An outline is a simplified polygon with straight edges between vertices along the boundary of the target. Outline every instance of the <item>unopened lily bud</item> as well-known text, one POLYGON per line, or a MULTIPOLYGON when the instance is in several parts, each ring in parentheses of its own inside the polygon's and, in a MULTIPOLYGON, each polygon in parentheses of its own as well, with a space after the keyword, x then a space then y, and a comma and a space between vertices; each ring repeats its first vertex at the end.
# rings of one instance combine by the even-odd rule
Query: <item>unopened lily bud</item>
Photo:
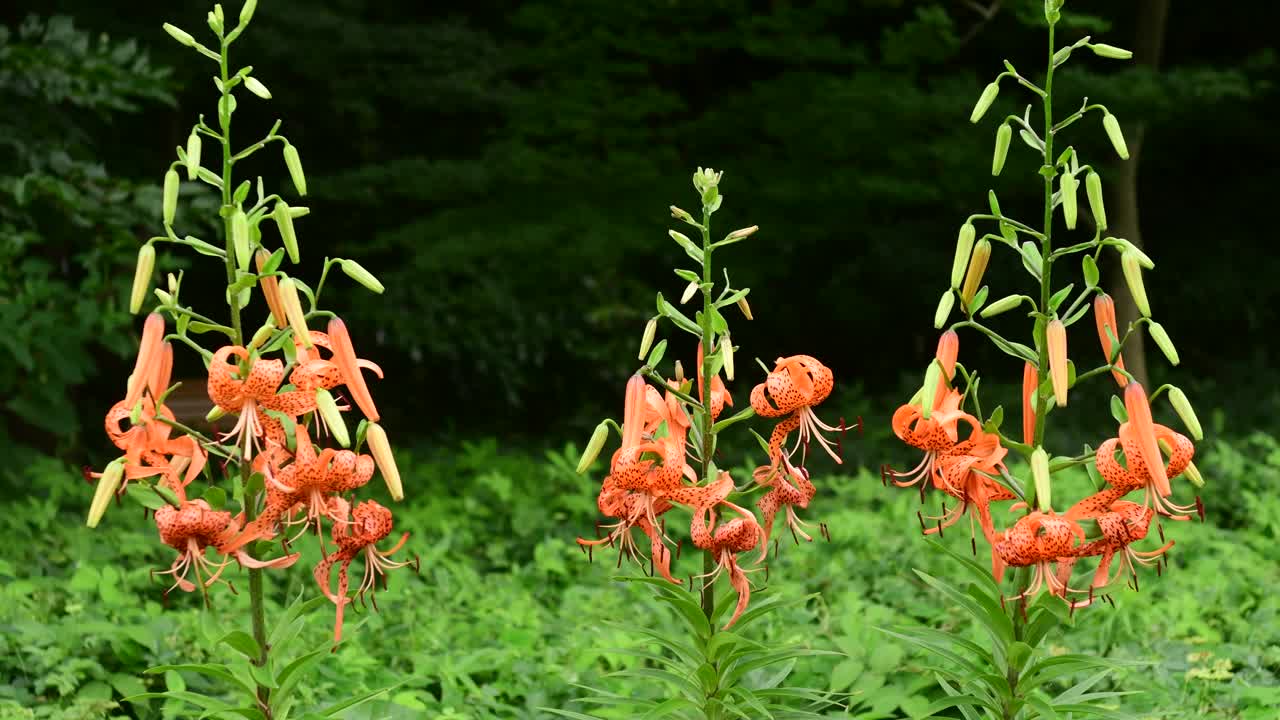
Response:
POLYGON ((1199 441, 1203 439, 1203 429, 1194 409, 1183 391, 1175 386, 1171 386, 1168 393, 1169 401, 1194 440, 1199 441))
POLYGON ((998 95, 999 89, 998 83, 992 82, 987 85, 984 89, 973 109, 969 118, 971 123, 977 123, 990 107, 998 95))
POLYGON ((216 405, 206 414, 205 418, 207 422, 211 423, 215 422, 225 416, 226 412, 223 408, 216 405))
POLYGON ((230 229, 238 267, 242 270, 247 269, 251 256, 251 252, 248 223, 246 214, 238 207, 233 213, 230 219, 230 229))
POLYGON ((950 279, 950 285, 952 289, 959 289, 967 265, 971 256, 976 234, 976 230, 972 223, 966 222, 961 228, 958 234, 956 247, 950 279))
MULTIPOLYGON (((289 322, 280 300, 279 283, 276 275, 266 275, 261 278, 259 282, 276 327, 283 327, 289 322)), ((266 249, 260 247, 255 253, 255 262, 258 270, 261 274, 271 255, 266 249)))
POLYGON ((262 346, 272 335, 275 332, 276 328, 272 320, 269 318, 253 335, 248 345, 249 349, 256 349, 262 346))
POLYGON ((991 245, 988 240, 984 239, 978 242, 974 248, 965 278, 961 295, 962 302, 965 306, 969 305, 980 286, 991 255, 991 245))
POLYGON ((1046 512, 1052 509, 1051 496, 1051 482, 1048 457, 1043 447, 1037 447, 1033 452, 1030 459, 1030 464, 1036 492, 1036 502, 1039 509, 1046 512))
POLYGON ((576 468, 577 474, 583 474, 598 456, 608 438, 608 422, 601 421, 596 427, 582 455, 576 468))
POLYGON ((305 196, 307 192, 306 180, 300 160, 299 154, 296 148, 291 144, 286 143, 283 152, 283 156, 291 179, 297 191, 300 196, 305 196))
POLYGON ((256 78, 252 76, 247 76, 244 81, 245 87, 252 93, 262 99, 271 99, 271 94, 267 87, 256 78))
POLYGON ((300 255, 295 228, 293 222, 294 217, 292 208, 286 203, 281 201, 274 206, 272 216, 279 230, 283 244, 292 263, 297 264, 300 259, 300 255))
POLYGON ((993 317, 1008 311, 1018 306, 1022 301, 1023 295, 1014 294, 1000 299, 992 303, 983 309, 980 314, 983 318, 993 317))
POLYGON ((211 11, 207 15, 207 24, 214 33, 220 36, 224 33, 223 20, 218 15, 211 11))
POLYGON ((155 250, 152 244, 148 243, 140 247, 130 298, 130 312, 135 314, 139 312, 150 287, 156 256, 155 250))
POLYGON ((186 161, 188 180, 195 180, 201 166, 202 140, 200 135, 196 130, 192 130, 187 141, 186 152, 186 161))
POLYGON ((638 360, 644 360, 647 356, 651 347, 656 334, 657 324, 657 318, 651 318, 646 324, 642 334, 642 338, 638 355, 638 360))
POLYGON ((309 330, 307 326, 295 283, 292 278, 287 277, 279 282, 279 291, 280 303, 296 339, 300 340, 308 350, 313 347, 309 330))
POLYGON ((1103 116, 1103 126, 1106 133, 1119 157, 1125 160, 1129 159, 1129 152, 1122 132, 1117 119, 1109 112, 1103 116))
POLYGON ((319 388, 315 391, 315 399, 318 412, 335 439, 343 447, 348 447, 350 443, 346 424, 332 395, 327 389, 319 388))
POLYGON ((1112 45, 1097 43, 1099 44, 1089 44, 1090 49, 1098 56, 1111 59, 1131 59, 1133 55, 1132 51, 1123 49, 1112 45))
POLYGON ((691 281, 684 290, 680 299, 680 303, 684 304, 688 302, 700 288, 700 284, 696 281, 691 281))
POLYGON ((695 224, 695 221, 691 214, 684 210, 674 205, 669 207, 673 217, 681 220, 687 223, 695 224))
POLYGON ((674 364, 674 378, 678 384, 682 384, 685 379, 685 375, 682 363, 680 360, 676 360, 674 364))
POLYGON ((1126 239, 1108 238, 1104 238, 1104 242, 1110 240, 1119 242, 1122 247, 1121 252, 1130 251, 1137 257, 1138 263, 1142 268, 1149 270, 1154 269, 1154 261, 1143 251, 1137 245, 1126 239))
POLYGON ((726 378, 731 381, 734 379, 734 366, 733 345, 730 337, 726 334, 721 339, 723 366, 726 378))
POLYGON ((374 422, 368 425, 366 432, 366 439, 371 453, 384 478, 393 500, 398 501, 403 500, 404 496, 401 478, 385 432, 378 423, 374 422))
POLYGON ((1078 215, 1077 195, 1078 181, 1070 172, 1063 174, 1060 179, 1060 195, 1062 203, 1064 219, 1068 229, 1075 229, 1078 215))
POLYGON ((1203 488, 1205 484, 1202 474, 1194 463, 1189 461, 1183 472, 1183 473, 1195 488, 1203 488))
POLYGON ((1149 317, 1151 312, 1142 276, 1142 271, 1139 258, 1132 250, 1126 250, 1121 255, 1121 264, 1124 277, 1134 301, 1141 314, 1145 317, 1149 317))
POLYGON ((1032 444, 1034 440, 1036 427, 1035 406, 1035 395, 1039 386, 1038 368, 1030 362, 1025 362, 1024 367, 1022 393, 1022 405, 1023 443, 1032 444))
POLYGON ((934 323, 935 329, 941 329, 946 322, 954 305, 954 291, 948 288, 941 297, 935 309, 934 323))
POLYGON ((179 28, 169 23, 164 23, 163 28, 168 34, 184 46, 191 47, 195 45, 195 40, 193 36, 179 28))
POLYGON ((927 420, 931 415, 939 387, 941 374, 940 364, 935 360, 930 363, 925 373, 924 384, 921 390, 921 416, 927 420))
POLYGON ((105 512, 111 500, 116 494, 119 489, 124 470, 125 458, 120 458, 109 464, 104 470, 97 484, 89 512, 86 525, 90 528, 96 528, 105 512))
POLYGON ((342 259, 340 264, 344 273, 366 288, 374 292, 379 294, 383 293, 385 289, 382 283, 371 273, 357 262, 349 259, 342 259))
POLYGON ((176 277, 173 273, 167 273, 167 285, 169 293, 176 295, 178 292, 178 281, 176 277))
POLYGON ((1012 129, 1009 124, 1005 123, 1000 125, 997 131, 993 155, 992 168, 991 172, 993 176, 999 176, 1005 164, 1012 136, 1012 129))
POLYGON ((166 172, 164 179, 162 198, 162 209, 163 221, 166 226, 172 225, 176 214, 180 180, 178 174, 175 170, 171 169, 166 172))
POLYGON ((1065 326, 1060 319, 1055 318, 1046 326, 1046 337, 1051 381, 1055 397, 1055 403, 1060 407, 1066 406, 1068 397, 1068 380, 1067 343, 1065 326))
POLYGON ((242 7, 239 16, 239 23, 243 25, 247 24, 251 19, 256 8, 257 0, 247 0, 242 7))
POLYGON ((1171 364, 1175 366, 1179 364, 1180 360, 1177 350, 1168 334, 1161 324, 1153 321, 1149 324, 1148 329, 1150 335, 1154 341, 1171 364))
POLYGON ((737 306, 745 318, 749 321, 753 320, 752 311, 746 296, 744 295, 737 299, 737 306))
POLYGON ((726 241, 735 241, 743 239, 753 234, 759 230, 759 226, 755 225, 748 227, 739 229, 732 232, 726 237, 726 241))
POLYGON ((1100 176, 1091 170, 1086 176, 1086 193, 1091 212, 1096 224, 1100 230, 1107 228, 1107 222, 1100 176))

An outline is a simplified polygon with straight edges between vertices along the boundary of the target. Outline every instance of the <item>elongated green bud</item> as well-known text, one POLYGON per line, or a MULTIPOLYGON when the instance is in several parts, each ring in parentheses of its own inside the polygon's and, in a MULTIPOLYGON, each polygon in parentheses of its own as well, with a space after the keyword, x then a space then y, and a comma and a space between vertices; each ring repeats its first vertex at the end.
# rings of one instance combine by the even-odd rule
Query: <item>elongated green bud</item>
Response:
POLYGON ((283 244, 292 263, 296 264, 301 260, 293 218, 292 208, 286 203, 281 201, 274 206, 272 216, 279 230, 283 244))
POLYGON ((955 254, 951 272, 950 285, 952 289, 958 289, 964 276, 965 270, 970 258, 976 235, 976 230, 972 223, 966 222, 961 228, 958 235, 955 254))
POLYGON ((1183 390, 1175 386, 1171 386, 1168 393, 1170 403, 1195 441, 1203 440, 1203 430, 1200 422, 1192 406, 1183 390))
POLYGON ((1154 321, 1149 324, 1148 329, 1150 335, 1165 356, 1172 365, 1177 366, 1180 361, 1179 355, 1176 348, 1167 332, 1160 323, 1154 321))
POLYGON ((737 229, 728 234, 725 239, 727 241, 738 241, 746 238, 758 231, 760 226, 754 225, 748 227, 737 229))
POLYGON ((218 36, 222 36, 224 30, 223 23, 223 19, 213 12, 211 10, 207 15, 207 23, 211 30, 218 36))
POLYGON ((307 193, 307 189, 306 180, 300 160, 299 154, 296 148, 291 144, 286 143, 283 151, 283 155, 290 177, 299 195, 304 197, 307 193))
POLYGON ((348 259, 342 259, 340 263, 344 272, 354 280, 366 288, 376 293, 380 294, 384 292, 384 286, 375 276, 356 261, 348 259))
POLYGON ((691 281, 684 290, 680 299, 680 304, 684 304, 688 302, 700 288, 700 284, 696 281, 691 281))
POLYGON ((381 472, 393 500, 400 501, 404 498, 403 488, 399 472, 385 432, 378 423, 373 422, 368 425, 366 432, 366 441, 377 466, 381 472))
POLYGON ((961 299, 964 306, 968 306, 980 286, 991 255, 991 245, 988 240, 984 239, 978 242, 973 251, 965 278, 961 295, 961 299))
POLYGON ((977 123, 990 107, 998 95, 999 89, 998 83, 992 82, 985 87, 974 107, 969 118, 971 123, 977 123))
POLYGON ((215 404, 206 415, 205 418, 207 422, 211 423, 215 422, 225 416, 226 411, 215 404))
POLYGON ((255 11, 257 3, 257 0, 246 0, 240 11, 239 18, 239 23, 242 25, 246 25, 251 19, 255 11))
POLYGON ((1036 493, 1036 502, 1039 509, 1046 512, 1052 509, 1051 486, 1048 457, 1043 447, 1036 447, 1031 456, 1030 462, 1036 493))
POLYGON ((647 356, 651 347, 656 334, 657 324, 657 318, 651 318, 646 324, 643 331, 638 356, 638 360, 644 360, 647 356))
POLYGON ((271 316, 266 321, 253 335, 248 345, 249 349, 256 349, 262 346, 272 335, 277 329, 271 316))
POLYGON ((955 299, 953 289, 945 290, 938 303, 935 310, 934 325, 936 329, 941 329, 946 322, 953 308, 955 299))
POLYGON ((1132 252, 1136 257, 1140 266, 1145 269, 1150 270, 1154 269, 1154 261, 1136 245, 1127 239, 1107 237, 1103 241, 1116 241, 1120 243, 1122 248, 1121 252, 1132 252))
POLYGON ((156 253, 152 243, 146 243, 139 250, 130 298, 130 312, 135 314, 139 312, 151 285, 151 280, 154 268, 156 253))
POLYGON ((201 136, 196 130, 192 130, 187 142, 186 151, 186 161, 188 180, 196 180, 201 164, 202 142, 201 136))
POLYGON ((607 439, 609 427, 607 422, 602 421, 595 428, 576 468, 577 474, 583 474, 597 458, 607 439))
POLYGON ((1123 49, 1112 45, 1097 43, 1099 44, 1088 44, 1089 48, 1098 56, 1111 59, 1131 59, 1133 55, 1132 51, 1123 49))
POLYGON ((1108 112, 1103 116, 1103 126, 1115 150, 1121 159, 1125 160, 1129 159, 1129 152, 1122 132, 1118 121, 1115 116, 1108 112))
POLYGON ((697 224, 691 214, 684 210, 674 205, 669 207, 673 218, 679 219, 689 224, 697 224))
POLYGON ((923 418, 928 419, 931 415, 939 387, 941 375, 941 367, 938 361, 934 360, 929 365, 924 376, 924 384, 920 392, 921 414, 923 418))
POLYGON ((1140 260, 1134 250, 1125 250, 1121 255, 1121 264, 1124 277, 1137 308, 1144 317, 1150 317, 1151 312, 1142 276, 1142 270, 1140 260))
POLYGON ((1078 182, 1070 172, 1063 174, 1060 179, 1060 195, 1062 202, 1064 219, 1068 229, 1076 229, 1078 214, 1077 194, 1078 182))
POLYGON ((1094 259, 1091 255, 1085 254, 1082 259, 1082 270, 1086 286, 1090 288, 1097 287, 1100 279, 1100 272, 1094 259))
POLYGON ((984 318, 988 318, 996 316, 1008 311, 1018 306, 1022 301, 1024 296, 1018 294, 1014 294, 1002 298, 994 302, 981 310, 980 316, 984 318))
POLYGON ((999 126, 997 131, 994 149, 992 167, 992 176, 999 176, 1001 173, 1006 161, 1012 135, 1012 129, 1010 125, 1006 123, 999 126))
POLYGON ((744 295, 738 298, 737 303, 738 308, 745 318, 749 321, 753 320, 752 311, 746 296, 744 295))
POLYGON ((1198 489, 1204 487, 1205 483, 1204 479, 1198 468, 1194 463, 1189 461, 1183 472, 1191 484, 1198 489))
POLYGON ((1066 406, 1068 398, 1069 371, 1067 361, 1067 341, 1065 327, 1062 321, 1056 317, 1046 326, 1046 340, 1051 382, 1055 397, 1055 404, 1060 407, 1066 406))
POLYGON ((292 278, 287 277, 279 281, 279 298, 287 319, 296 339, 301 340, 304 346, 309 349, 313 347, 309 330, 307 326, 296 286, 292 278))
POLYGON ((178 174, 175 170, 171 169, 166 172, 164 179, 162 199, 162 209, 163 221, 166 226, 173 224, 176 213, 179 191, 179 184, 180 180, 178 174))
POLYGON ((1107 229, 1107 221, 1104 203, 1100 176, 1091 170, 1086 176, 1086 194, 1092 215, 1099 230, 1107 229))
POLYGON ((252 93, 258 97, 265 100, 271 99, 271 94, 267 87, 260 81, 256 78, 252 76, 247 76, 244 81, 245 87, 252 93))
POLYGON ((184 46, 191 47, 195 45, 195 40, 193 36, 179 28, 169 23, 164 23, 162 27, 169 35, 184 46))
POLYGON ((125 458, 119 458, 108 465, 104 470, 95 489, 86 524, 90 528, 96 528, 104 514, 111 500, 116 494, 119 489, 124 470, 125 458))
POLYGON ((343 447, 349 447, 350 441, 347 426, 332 395, 327 389, 319 388, 315 391, 315 399, 318 412, 335 439, 343 447))
POLYGON ((732 341, 728 333, 721 338, 721 351, 723 362, 723 366, 726 378, 730 381, 734 380, 734 358, 732 341))
POLYGON ((242 270, 246 270, 252 257, 247 217, 241 209, 237 208, 231 216, 230 223, 233 245, 238 267, 242 270))

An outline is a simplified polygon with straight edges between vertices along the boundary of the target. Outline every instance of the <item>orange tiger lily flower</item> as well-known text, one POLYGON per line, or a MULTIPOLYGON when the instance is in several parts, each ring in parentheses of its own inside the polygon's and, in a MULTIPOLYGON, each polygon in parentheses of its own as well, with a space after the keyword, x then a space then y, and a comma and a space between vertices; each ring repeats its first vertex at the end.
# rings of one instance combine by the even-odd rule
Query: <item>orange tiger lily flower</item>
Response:
POLYGON ((157 313, 151 313, 146 319, 134 368, 129 377, 124 404, 132 409, 143 395, 144 391, 149 391, 153 399, 158 398, 167 389, 173 362, 172 346, 164 341, 164 317, 157 313))
POLYGON ((357 358, 345 323, 339 318, 333 316, 328 325, 328 338, 332 344, 331 348, 333 355, 331 362, 337 367, 345 384, 362 413, 372 422, 379 421, 379 415, 361 372, 361 367, 373 370, 378 377, 382 378, 382 371, 376 364, 357 358))
POLYGON ((1020 518, 1009 530, 995 533, 993 543, 993 573, 997 582, 1002 582, 1005 566, 1024 567, 1034 566, 1034 575, 1026 590, 1013 598, 1018 599, 1038 593, 1042 587, 1047 587, 1052 594, 1065 598, 1070 593, 1084 593, 1088 591, 1070 588, 1050 565, 1064 558, 1074 557, 1078 544, 1086 539, 1083 529, 1073 520, 1047 512, 1034 511, 1020 518))
MULTIPOLYGON (((1109 361, 1114 349, 1114 344, 1108 333, 1108 328, 1118 343, 1120 338, 1113 299, 1107 293, 1100 293, 1094 300, 1094 315, 1100 343, 1104 353, 1104 359, 1109 361)), ((1129 378, 1119 370, 1124 370, 1123 356, 1117 354, 1112 372, 1113 376, 1120 387, 1125 387, 1129 382, 1129 378)))
MULTIPOLYGON (((882 477, 900 487, 914 486, 936 476, 936 464, 941 455, 952 449, 958 441, 958 423, 963 419, 972 419, 959 409, 963 397, 955 390, 949 390, 937 398, 929 418, 924 418, 921 407, 913 404, 905 404, 896 410, 891 421, 893 431, 898 438, 910 446, 923 451, 924 455, 919 463, 910 470, 900 472, 886 466, 882 466, 882 477)), ((935 478, 934 485, 939 487, 935 478)))
POLYGON ((316 565, 313 574, 324 595, 337 605, 334 633, 334 643, 341 642, 344 608, 352 600, 348 597, 349 583, 348 570, 351 563, 362 554, 365 559, 365 574, 355 593, 362 598, 368 592, 375 610, 377 582, 381 577, 385 587, 385 576, 389 571, 417 563, 417 559, 406 561, 393 561, 389 558, 406 543, 410 533, 404 533, 394 546, 384 552, 375 546, 393 531, 393 516, 390 510, 371 500, 363 501, 352 510, 347 502, 340 497, 330 498, 336 514, 342 517, 342 521, 333 523, 331 535, 338 549, 327 555, 316 565), (333 590, 331 584, 332 566, 339 565, 337 592, 333 590))
POLYGON ((155 521, 162 541, 180 553, 169 569, 156 574, 173 576, 175 584, 166 590, 166 594, 176 588, 189 592, 195 590, 198 584, 207 588, 218 581, 227 565, 235 558, 242 566, 253 568, 287 568, 300 557, 297 553, 266 561, 254 559, 242 551, 226 548, 227 542, 239 532, 240 520, 226 511, 214 511, 203 499, 183 503, 180 509, 167 504, 155 511, 155 521), (211 561, 205 554, 209 546, 225 557, 211 561), (195 574, 195 583, 188 579, 190 572, 195 574))
POLYGON ((717 567, 709 573, 700 576, 708 586, 722 573, 728 572, 731 585, 738 594, 738 600, 733 615, 723 627, 726 631, 735 624, 749 603, 750 587, 746 574, 737 561, 737 554, 754 549, 766 535, 752 513, 726 500, 734 485, 727 472, 722 472, 717 481, 704 489, 709 491, 695 507, 691 527, 691 536, 696 546, 713 554, 717 567), (723 507, 739 516, 717 526, 717 516, 716 507, 723 507))
POLYGON ((264 438, 275 444, 284 445, 286 441, 285 431, 280 421, 266 414, 263 410, 273 410, 295 418, 316 409, 314 393, 300 390, 277 393, 285 374, 284 364, 279 359, 261 359, 242 346, 224 346, 214 353, 209 365, 207 389, 210 399, 217 407, 226 412, 239 414, 239 419, 231 431, 222 435, 224 439, 233 438, 236 445, 245 449, 245 461, 250 460, 260 438, 264 438), (240 377, 241 363, 248 363, 248 373, 240 377))
POLYGON ((996 434, 984 432, 976 419, 969 415, 964 415, 959 418, 971 425, 970 437, 939 454, 934 469, 934 483, 937 488, 960 501, 955 507, 939 516, 922 516, 922 520, 934 521, 935 525, 924 529, 925 534, 941 533, 943 529, 954 524, 971 508, 975 510, 985 539, 990 543, 995 535, 990 509, 990 502, 1017 499, 1011 491, 984 475, 998 475, 1005 467, 1003 460, 1007 453, 996 434))
POLYGON ((1137 589, 1137 565, 1149 565, 1158 561, 1175 543, 1170 541, 1153 551, 1136 551, 1131 545, 1146 538, 1155 512, 1149 507, 1126 501, 1114 502, 1108 511, 1097 516, 1096 520, 1103 537, 1076 548, 1075 557, 1102 556, 1091 584, 1092 589, 1104 588, 1127 573, 1137 589), (1118 554, 1120 562, 1115 578, 1110 575, 1111 562, 1118 554))
MULTIPOLYGON (((1199 504, 1179 505, 1169 500, 1161 491, 1153 465, 1148 464, 1142 452, 1141 432, 1134 427, 1132 416, 1130 422, 1120 425, 1119 438, 1111 438, 1100 445, 1095 454, 1095 465, 1099 473, 1111 487, 1081 502, 1073 511, 1077 517, 1095 517, 1110 507, 1110 503, 1135 490, 1145 490, 1144 506, 1151 506, 1160 514, 1178 520, 1188 520, 1190 512, 1199 510, 1199 504), (1126 464, 1122 466, 1116 459, 1116 448, 1122 449, 1126 464)), ((1194 444, 1186 437, 1164 425, 1152 424, 1151 434, 1170 447, 1170 459, 1166 465, 1162 455, 1157 454, 1157 464, 1167 486, 1170 478, 1178 477, 1184 472, 1194 457, 1194 444)))

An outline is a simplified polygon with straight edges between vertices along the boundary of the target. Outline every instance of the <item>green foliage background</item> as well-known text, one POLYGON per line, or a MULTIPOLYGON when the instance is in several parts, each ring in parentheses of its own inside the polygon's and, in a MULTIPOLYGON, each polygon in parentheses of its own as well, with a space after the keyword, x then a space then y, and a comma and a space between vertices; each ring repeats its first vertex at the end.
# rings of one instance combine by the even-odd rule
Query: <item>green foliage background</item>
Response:
MULTIPOLYGON (((1002 58, 1039 58, 1040 36, 1031 26, 1039 2, 1009 2, 985 24, 963 2, 503 1, 460 3, 264 0, 244 48, 277 99, 241 110, 247 125, 284 117, 309 169, 312 215, 298 223, 310 269, 326 254, 356 256, 388 285, 384 298, 353 291, 340 298, 360 345, 389 372, 375 391, 392 420, 412 500, 397 517, 423 558, 423 578, 398 577, 383 606, 305 690, 319 701, 413 677, 388 700, 350 717, 530 717, 579 695, 572 683, 624 687, 604 676, 632 661, 604 649, 635 641, 605 621, 662 622, 645 593, 610 582, 611 568, 585 565, 571 541, 594 522, 594 479, 571 475, 564 445, 616 405, 655 286, 673 295, 666 205, 686 198, 688 171, 697 164, 726 169, 727 223, 764 228, 732 261, 736 279, 752 287, 756 320, 734 335, 751 356, 811 351, 832 365, 843 387, 831 414, 865 415, 872 432, 851 450, 850 475, 823 478, 814 513, 833 525, 833 545, 784 550, 769 587, 792 596, 820 590, 823 599, 771 620, 766 634, 848 654, 796 666, 795 682, 855 692, 861 717, 911 717, 931 689, 918 658, 868 628, 911 621, 950 629, 958 616, 906 571, 936 564, 914 532, 913 501, 886 491, 863 469, 903 458, 884 426, 935 341, 928 322, 960 217, 984 202, 990 139, 964 121, 975 95, 1002 58)), ((121 696, 183 680, 139 674, 152 664, 199 659, 208 618, 185 596, 166 609, 146 570, 168 563, 147 522, 116 511, 100 535, 79 530, 89 493, 72 468, 108 458, 99 417, 117 398, 137 336, 124 308, 136 245, 159 226, 159 178, 194 113, 212 111, 208 72, 158 29, 162 21, 203 29, 204 3, 70 1, 0 7, 0 446, 1 540, 0 588, 0 718, 186 717, 181 707, 115 706, 121 696)), ((1212 525, 1174 528, 1176 572, 1080 620, 1070 648, 1155 663, 1108 682, 1152 691, 1132 705, 1139 713, 1262 719, 1280 700, 1276 598, 1280 506, 1270 493, 1280 475, 1273 373, 1277 296, 1270 213, 1280 155, 1271 130, 1277 107, 1269 32, 1245 5, 1174 3, 1161 75, 1086 61, 1061 77, 1063 98, 1096 92, 1127 123, 1149 123, 1141 177, 1142 229, 1159 266, 1148 287, 1183 354, 1183 369, 1156 375, 1187 387, 1215 435, 1201 450, 1212 525)), ((1029 159, 1014 152, 999 186, 1006 212, 1038 207, 1029 159)), ((1070 3, 1116 21, 1077 20, 1077 28, 1126 46, 1133 14, 1097 0, 1070 3)), ((1110 423, 1104 405, 1074 400, 1063 443, 1094 442, 1110 423)), ((965 358, 1016 381, 1018 368, 967 343, 965 358)), ((279 606, 310 583, 297 571, 273 596, 279 606)), ((211 199, 197 196, 179 212, 208 218, 211 199)), ((993 287, 1014 277, 1014 263, 991 269, 993 287)), ((238 607, 230 596, 217 598, 213 621, 238 607)), ((995 110, 1019 109, 1005 92, 995 110)), ((220 303, 212 281, 206 307, 220 303)))

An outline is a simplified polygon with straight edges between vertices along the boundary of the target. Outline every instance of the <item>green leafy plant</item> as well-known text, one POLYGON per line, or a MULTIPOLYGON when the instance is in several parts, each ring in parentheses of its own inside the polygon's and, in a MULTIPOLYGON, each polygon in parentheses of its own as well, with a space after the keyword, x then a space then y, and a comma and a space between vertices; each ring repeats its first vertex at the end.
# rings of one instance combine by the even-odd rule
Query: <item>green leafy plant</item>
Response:
POLYGON ((918 514, 925 535, 939 535, 968 516, 976 556, 976 525, 990 548, 992 575, 971 561, 960 559, 972 578, 960 586, 920 572, 923 582, 962 608, 986 634, 983 643, 927 629, 894 632, 947 661, 938 678, 948 696, 937 708, 955 706, 967 717, 1028 718, 1074 715, 1118 716, 1110 702, 1127 693, 1091 691, 1114 667, 1097 657, 1047 653, 1042 641, 1071 620, 1071 611, 1104 599, 1125 582, 1138 589, 1140 567, 1154 565, 1160 571, 1172 541, 1152 550, 1137 550, 1154 523, 1164 541, 1158 519, 1186 520, 1203 510, 1198 497, 1194 505, 1173 502, 1171 480, 1185 473, 1194 485, 1202 485, 1191 439, 1153 420, 1151 401, 1164 393, 1196 441, 1202 438, 1200 423, 1181 389, 1166 384, 1150 396, 1125 368, 1121 352, 1138 327, 1144 327, 1174 366, 1180 359, 1165 329, 1153 319, 1141 273, 1155 265, 1129 240, 1108 236, 1100 168, 1083 162, 1074 145, 1059 151, 1067 130, 1083 119, 1097 117, 1117 156, 1127 160, 1128 149, 1117 119, 1104 105, 1084 100, 1075 112, 1054 116, 1054 71, 1084 49, 1106 59, 1128 59, 1130 52, 1084 37, 1060 48, 1055 42, 1064 0, 1046 0, 1043 11, 1049 34, 1045 76, 1039 85, 1010 64, 984 89, 969 118, 976 124, 993 105, 1004 81, 1018 84, 1040 102, 1043 125, 1033 126, 1031 104, 1022 114, 1005 116, 997 131, 991 173, 1001 175, 1015 132, 1042 160, 1038 173, 1043 184, 1043 220, 1037 227, 1004 214, 993 190, 989 194, 990 212, 971 215, 960 229, 949 285, 937 305, 934 327, 943 328, 958 305, 963 317, 946 328, 917 396, 896 411, 892 426, 899 439, 925 452, 920 464, 906 472, 884 469, 884 481, 919 489, 922 502, 930 488, 944 497, 939 515, 918 514), (1111 397, 1118 436, 1070 456, 1049 455, 1049 412, 1067 405, 1069 393, 1086 379, 1109 376, 1123 388, 1123 398, 1111 397), (1020 441, 1003 432, 1004 410, 998 406, 983 412, 979 374, 957 362, 961 329, 972 329, 1023 364, 1022 429, 1020 441), (1012 250, 1035 285, 1034 295, 1012 294, 989 303, 983 277, 996 248, 1012 250), (1121 331, 1111 299, 1099 286, 1098 261, 1108 251, 1118 252, 1126 281, 1142 316, 1121 331), (1090 313, 1090 299, 1104 364, 1080 373, 1067 355, 1067 329, 1090 313), (1020 309, 1031 319, 1031 345, 1011 340, 987 324, 986 319, 1020 309), (1058 216, 1068 233, 1081 224, 1078 195, 1084 186, 1093 238, 1070 244, 1054 243, 1058 216), (1093 489, 1058 514, 1073 468, 1086 467, 1093 489), (1007 529, 997 530, 991 507, 1001 501, 1017 501, 1010 509, 1025 511, 1007 529), (1054 287, 1063 265, 1080 257, 1083 283, 1054 287), (1088 670, 1096 672, 1055 694, 1046 683, 1088 670), (1096 557, 1095 571, 1083 587, 1072 577, 1076 567, 1096 557), (1014 476, 1005 460, 1013 452, 1025 460, 1030 475, 1014 476), (1007 568, 1014 568, 1012 593, 1002 592, 1007 568), (1141 504, 1124 499, 1136 491, 1144 494, 1141 504), (977 235, 978 224, 994 226, 995 231, 977 235))

